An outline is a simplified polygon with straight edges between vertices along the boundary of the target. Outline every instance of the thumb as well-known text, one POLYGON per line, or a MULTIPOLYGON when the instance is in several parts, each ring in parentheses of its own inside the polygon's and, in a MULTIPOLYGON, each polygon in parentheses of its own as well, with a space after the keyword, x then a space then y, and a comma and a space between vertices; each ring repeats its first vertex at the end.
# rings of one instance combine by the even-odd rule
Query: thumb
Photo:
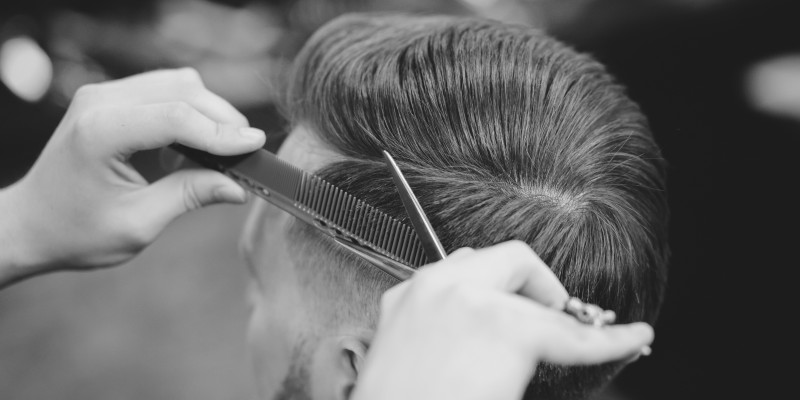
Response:
POLYGON ((222 203, 244 204, 247 200, 247 195, 244 189, 231 179, 219 172, 203 169, 190 169, 177 171, 160 179, 143 190, 142 197, 140 204, 144 212, 139 215, 146 215, 155 220, 150 221, 158 231, 179 216, 189 211, 213 204, 222 203))

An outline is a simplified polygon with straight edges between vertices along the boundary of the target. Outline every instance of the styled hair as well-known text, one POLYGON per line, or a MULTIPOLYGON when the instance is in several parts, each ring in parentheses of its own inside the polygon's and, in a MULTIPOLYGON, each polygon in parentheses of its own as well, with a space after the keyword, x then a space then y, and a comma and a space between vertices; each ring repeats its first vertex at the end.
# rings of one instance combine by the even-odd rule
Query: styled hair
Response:
MULTIPOLYGON (((344 158, 314 172, 323 178, 400 220, 409 221, 381 155, 384 148, 394 155, 448 253, 463 246, 479 248, 516 238, 529 244, 552 269, 571 295, 617 312, 618 322, 643 321, 655 323, 665 290, 668 257, 665 164, 642 113, 600 63, 531 28, 475 18, 457 17, 364 14, 339 17, 317 31, 298 55, 286 105, 293 123, 304 124, 344 158)), ((334 313, 340 317, 376 319, 380 293, 395 282, 340 251, 312 229, 296 224, 295 252, 303 259, 310 286, 318 281, 316 294, 341 300, 334 313)), ((603 387, 622 368, 620 362, 596 366, 568 367, 541 364, 525 396, 548 399, 585 398, 603 387)))

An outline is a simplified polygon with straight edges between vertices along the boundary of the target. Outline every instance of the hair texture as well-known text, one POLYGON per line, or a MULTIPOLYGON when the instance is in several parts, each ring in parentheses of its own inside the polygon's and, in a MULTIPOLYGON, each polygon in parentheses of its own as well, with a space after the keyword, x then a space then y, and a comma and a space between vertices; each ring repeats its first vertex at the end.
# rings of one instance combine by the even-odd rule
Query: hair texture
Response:
MULTIPOLYGON (((618 322, 656 321, 666 283, 668 209, 665 188, 665 163, 640 110, 598 62, 533 29, 475 18, 368 14, 343 16, 318 29, 297 57, 286 104, 292 122, 304 124, 345 158, 315 172, 321 177, 400 220, 409 221, 381 155, 384 148, 394 156, 448 252, 464 246, 479 248, 516 238, 529 244, 557 275, 571 295, 617 312, 618 322)), ((295 252, 303 255, 309 278, 345 304, 328 301, 338 318, 376 318, 380 293, 394 282, 339 251, 311 229, 298 224, 295 234, 302 233, 295 252)), ((561 367, 541 363, 525 398, 554 399, 586 398, 601 388, 622 368, 619 362, 599 366, 561 367)))

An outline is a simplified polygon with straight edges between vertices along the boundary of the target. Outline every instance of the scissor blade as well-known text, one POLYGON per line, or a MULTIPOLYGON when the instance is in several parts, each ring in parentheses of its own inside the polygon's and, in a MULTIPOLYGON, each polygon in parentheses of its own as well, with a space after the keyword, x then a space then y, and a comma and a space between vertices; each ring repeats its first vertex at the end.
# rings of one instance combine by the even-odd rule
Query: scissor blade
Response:
POLYGON ((383 152, 384 158, 389 167, 394 182, 398 190, 403 204, 415 230, 421 242, 429 262, 434 262, 444 259, 447 255, 428 219, 413 192, 393 158, 385 149, 383 152))
POLYGON ((343 240, 339 238, 335 238, 333 239, 344 248, 367 261, 389 275, 401 281, 407 280, 413 275, 414 271, 412 268, 397 262, 387 257, 381 255, 367 248, 343 240))

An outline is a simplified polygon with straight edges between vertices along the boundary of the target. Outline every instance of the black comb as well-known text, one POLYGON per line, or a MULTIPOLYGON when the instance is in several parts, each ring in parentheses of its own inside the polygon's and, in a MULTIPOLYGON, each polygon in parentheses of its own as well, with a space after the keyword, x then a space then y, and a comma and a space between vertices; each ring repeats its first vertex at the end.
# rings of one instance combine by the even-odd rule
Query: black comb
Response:
POLYGON ((189 159, 205 167, 219 171, 229 176, 251 192, 321 230, 339 241, 366 247, 393 260, 415 268, 429 263, 422 244, 413 228, 349 194, 337 187, 280 159, 274 153, 264 150, 237 156, 218 156, 174 143, 170 148, 184 155, 189 159))

